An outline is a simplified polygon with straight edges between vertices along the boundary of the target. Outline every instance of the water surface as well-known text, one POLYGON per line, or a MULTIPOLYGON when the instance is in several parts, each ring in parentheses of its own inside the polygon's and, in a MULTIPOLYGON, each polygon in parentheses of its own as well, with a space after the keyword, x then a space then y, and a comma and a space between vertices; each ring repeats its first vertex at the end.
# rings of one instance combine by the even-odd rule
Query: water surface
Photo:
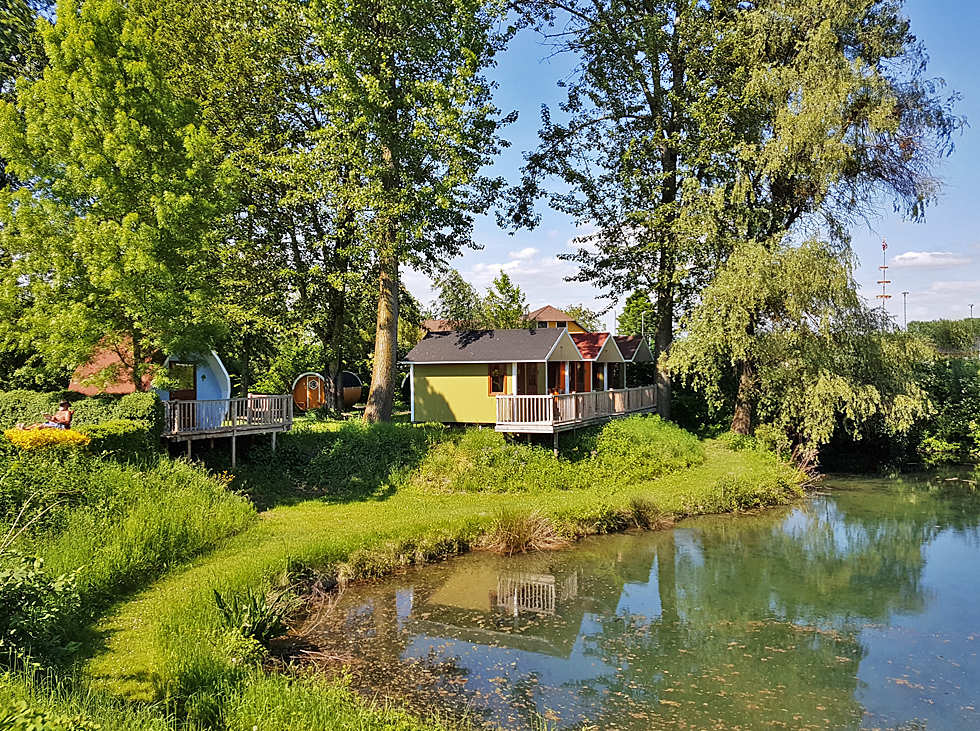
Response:
POLYGON ((405 701, 416 708, 465 713, 471 721, 512 728, 547 728, 652 729, 907 729, 949 731, 980 728, 980 495, 971 482, 932 477, 875 480, 828 479, 815 496, 793 507, 752 515, 685 520, 675 530, 591 538, 566 551, 505 558, 478 552, 379 582, 350 587, 331 613, 318 618, 309 638, 327 655, 347 660, 353 685, 365 693, 405 701))

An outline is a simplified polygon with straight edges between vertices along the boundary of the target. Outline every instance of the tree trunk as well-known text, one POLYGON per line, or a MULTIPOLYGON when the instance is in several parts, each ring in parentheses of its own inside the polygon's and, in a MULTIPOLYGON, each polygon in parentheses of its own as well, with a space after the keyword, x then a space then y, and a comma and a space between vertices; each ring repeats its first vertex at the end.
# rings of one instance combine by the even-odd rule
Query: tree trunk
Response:
POLYGON ((752 395, 755 385, 755 371, 753 361, 746 359, 738 363, 739 383, 734 415, 731 427, 731 431, 737 434, 746 435, 751 434, 752 412, 752 395))
POLYGON ((250 362, 251 340, 249 335, 243 336, 242 359, 242 373, 240 383, 240 397, 247 398, 250 387, 250 362))
POLYGON ((325 380, 328 391, 328 403, 332 409, 338 413, 342 413, 344 409, 343 368, 343 333, 346 314, 345 310, 346 298, 344 291, 338 291, 333 299, 332 316, 330 339, 330 349, 324 352, 329 352, 331 356, 326 365, 325 380))
POLYGON ((394 389, 396 371, 398 308, 398 261, 396 251, 394 232, 392 230, 382 256, 375 350, 371 384, 364 416, 365 422, 390 421, 393 409, 394 389))
POLYGON ((143 383, 142 376, 142 367, 143 356, 142 347, 137 333, 132 334, 132 340, 133 364, 131 373, 134 386, 136 392, 142 392, 146 390, 143 383))

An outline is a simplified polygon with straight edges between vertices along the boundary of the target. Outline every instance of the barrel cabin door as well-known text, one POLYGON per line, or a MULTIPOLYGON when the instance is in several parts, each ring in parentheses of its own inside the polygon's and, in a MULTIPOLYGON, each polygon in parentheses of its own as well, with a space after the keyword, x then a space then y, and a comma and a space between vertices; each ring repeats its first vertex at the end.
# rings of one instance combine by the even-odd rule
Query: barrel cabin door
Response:
MULTIPOLYGON (((197 401, 197 370, 195 365, 175 362, 171 362, 169 366, 170 376, 175 380, 175 388, 169 391, 169 399, 174 402, 197 401)), ((177 428, 182 429, 194 428, 196 424, 196 405, 191 403, 177 405, 177 428)))

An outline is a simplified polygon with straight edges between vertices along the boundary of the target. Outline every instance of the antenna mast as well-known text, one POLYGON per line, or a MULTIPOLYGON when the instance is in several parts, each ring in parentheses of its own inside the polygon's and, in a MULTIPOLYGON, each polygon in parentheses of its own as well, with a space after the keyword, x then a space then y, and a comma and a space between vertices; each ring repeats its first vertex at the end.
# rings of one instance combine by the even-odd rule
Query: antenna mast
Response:
POLYGON ((886 292, 886 285, 892 282, 886 278, 888 268, 886 261, 887 243, 883 237, 882 242, 883 262, 882 266, 878 267, 881 272, 881 279, 876 282, 882 286, 882 292, 875 297, 881 300, 881 308, 883 316, 887 314, 885 305, 887 300, 892 296, 886 292))

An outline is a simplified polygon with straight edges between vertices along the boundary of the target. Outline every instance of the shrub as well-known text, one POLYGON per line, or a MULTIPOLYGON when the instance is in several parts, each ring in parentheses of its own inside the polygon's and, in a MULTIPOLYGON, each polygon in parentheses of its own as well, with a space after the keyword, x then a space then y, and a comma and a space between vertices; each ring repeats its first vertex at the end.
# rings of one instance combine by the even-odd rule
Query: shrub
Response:
POLYGON ((309 485, 332 494, 369 493, 384 485, 399 481, 422 459, 429 446, 429 436, 426 429, 383 422, 367 426, 351 421, 337 431, 334 440, 311 461, 307 471, 309 485))
POLYGON ((4 436, 17 447, 25 451, 34 451, 52 449, 68 449, 85 447, 91 442, 90 438, 84 434, 72 429, 51 429, 11 429, 4 432, 4 436))
POLYGON ((92 454, 111 454, 119 458, 134 459, 151 449, 156 440, 151 439, 150 427, 147 422, 136 420, 117 419, 103 423, 79 427, 78 431, 91 439, 88 451, 92 454))
POLYGON ((0 707, 0 729, 12 731, 99 731, 100 726, 81 716, 71 716, 43 711, 30 706, 25 701, 20 700, 9 703, 6 708, 0 707))
POLYGON ((235 631, 245 638, 253 639, 265 646, 272 640, 285 634, 288 630, 285 620, 287 616, 298 608, 301 601, 290 592, 267 594, 249 589, 242 594, 231 594, 224 596, 215 588, 213 592, 215 603, 223 622, 227 628, 235 631))
POLYGON ((52 577, 46 572, 40 559, 29 558, 12 552, 0 553, 0 661, 8 666, 30 659, 37 661, 50 661, 61 657, 74 649, 75 645, 69 640, 74 619, 81 603, 73 575, 52 577))
POLYGON ((651 416, 637 416, 611 421, 602 428, 596 443, 597 458, 602 464, 619 472, 632 472, 637 479, 649 479, 703 463, 705 456, 704 447, 694 435, 655 415, 651 416))
POLYGON ((105 394, 89 397, 69 392, 39 393, 27 391, 0 392, 0 428, 9 428, 20 422, 29 423, 39 421, 42 413, 54 413, 60 400, 67 400, 71 403, 74 414, 72 426, 76 428, 83 425, 98 424, 120 419, 143 422, 148 425, 153 445, 162 433, 164 410, 158 396, 153 392, 119 395, 105 394))

